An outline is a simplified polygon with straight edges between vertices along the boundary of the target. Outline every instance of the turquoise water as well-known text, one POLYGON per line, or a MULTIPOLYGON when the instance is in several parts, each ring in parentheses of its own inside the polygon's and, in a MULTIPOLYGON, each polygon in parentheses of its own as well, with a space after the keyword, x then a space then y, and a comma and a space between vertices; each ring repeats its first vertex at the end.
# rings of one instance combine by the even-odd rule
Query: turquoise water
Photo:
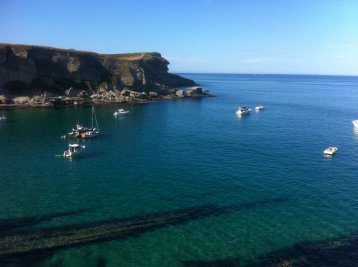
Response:
POLYGON ((91 107, 52 109, 19 109, 0 112, 9 118, 0 124, 0 219, 18 218, 81 210, 77 215, 62 216, 35 225, 30 229, 42 229, 73 224, 82 224, 144 215, 206 205, 233 207, 229 212, 192 220, 121 239, 59 250, 41 262, 42 266, 113 266, 183 266, 190 261, 212 261, 236 257, 243 265, 273 251, 290 247, 302 241, 324 240, 350 234, 358 230, 358 157, 358 131, 354 131, 351 121, 358 118, 358 77, 274 75, 241 75, 185 74, 187 78, 193 79, 217 96, 212 98, 191 99, 136 105, 122 106, 131 111, 128 116, 116 118, 112 115, 118 105, 95 107, 102 136, 85 142, 86 152, 81 158, 70 160, 55 156, 62 154, 70 141, 59 138, 78 122, 90 124, 91 107), (253 108, 259 104, 264 105, 267 110, 240 118, 235 116, 237 105, 244 105, 253 108), (337 146, 339 150, 333 158, 325 158, 321 152, 328 146, 337 146), (285 200, 261 204, 274 199, 285 200), (233 208, 242 205, 247 208, 233 208))

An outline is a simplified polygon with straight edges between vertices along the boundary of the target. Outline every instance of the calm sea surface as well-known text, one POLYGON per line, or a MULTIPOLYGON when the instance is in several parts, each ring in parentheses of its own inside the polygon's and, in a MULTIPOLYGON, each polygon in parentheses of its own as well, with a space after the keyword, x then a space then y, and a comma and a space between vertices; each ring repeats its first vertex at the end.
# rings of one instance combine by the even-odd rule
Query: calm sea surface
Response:
POLYGON ((238 259, 243 265, 276 250, 288 248, 300 242, 324 240, 351 234, 358 231, 358 131, 354 131, 351 120, 358 119, 358 77, 320 76, 185 74, 184 76, 195 80, 218 97, 198 99, 190 99, 139 105, 121 106, 131 111, 128 116, 115 118, 112 114, 119 105, 95 107, 102 136, 85 142, 87 152, 81 158, 70 160, 60 157, 70 141, 59 138, 78 122, 90 125, 91 108, 87 107, 55 109, 19 109, 0 112, 8 117, 8 121, 0 123, 0 220, 72 212, 67 216, 57 216, 28 228, 30 230, 114 220, 121 218, 130 218, 210 205, 216 212, 208 210, 199 216, 171 225, 119 239, 59 250, 41 262, 41 266, 194 266, 192 262, 238 259), (253 108, 250 115, 240 118, 234 114, 239 104, 253 108), (333 158, 324 157, 322 151, 329 146, 337 146, 339 150, 333 158), (254 107, 260 103, 267 109, 256 113, 254 107))

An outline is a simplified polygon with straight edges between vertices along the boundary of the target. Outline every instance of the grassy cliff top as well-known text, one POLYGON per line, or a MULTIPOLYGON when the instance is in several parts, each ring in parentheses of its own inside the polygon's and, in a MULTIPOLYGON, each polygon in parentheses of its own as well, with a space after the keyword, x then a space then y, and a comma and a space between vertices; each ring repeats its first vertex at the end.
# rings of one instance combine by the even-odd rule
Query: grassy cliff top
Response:
POLYGON ((116 59, 129 60, 129 61, 142 60, 150 59, 154 57, 161 57, 160 53, 156 52, 137 52, 133 53, 113 54, 101 54, 89 51, 85 51, 72 49, 65 49, 46 46, 31 45, 15 44, 0 43, 0 48, 4 48, 8 47, 12 49, 15 54, 19 56, 26 54, 28 50, 44 50, 63 53, 76 55, 77 54, 89 54, 100 57, 104 58, 111 57, 115 57, 116 59))

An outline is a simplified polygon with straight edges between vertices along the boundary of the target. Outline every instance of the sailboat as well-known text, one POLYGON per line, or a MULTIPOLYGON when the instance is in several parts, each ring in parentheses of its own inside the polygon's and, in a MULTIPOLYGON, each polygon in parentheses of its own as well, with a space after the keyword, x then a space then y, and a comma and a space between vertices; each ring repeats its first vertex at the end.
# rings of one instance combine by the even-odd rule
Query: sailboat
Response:
POLYGON ((72 132, 68 133, 70 136, 78 138, 91 138, 96 136, 99 135, 99 129, 95 111, 94 107, 92 105, 92 115, 91 119, 92 123, 91 128, 88 128, 81 125, 77 124, 75 128, 72 129, 72 132), (94 126, 94 121, 96 126, 95 128, 94 126))
POLYGON ((91 138, 96 136, 99 135, 99 129, 97 120, 94 108, 92 105, 92 118, 91 116, 92 125, 90 129, 88 129, 83 133, 81 135, 82 138, 91 138), (96 127, 94 127, 94 120, 96 124, 96 127))

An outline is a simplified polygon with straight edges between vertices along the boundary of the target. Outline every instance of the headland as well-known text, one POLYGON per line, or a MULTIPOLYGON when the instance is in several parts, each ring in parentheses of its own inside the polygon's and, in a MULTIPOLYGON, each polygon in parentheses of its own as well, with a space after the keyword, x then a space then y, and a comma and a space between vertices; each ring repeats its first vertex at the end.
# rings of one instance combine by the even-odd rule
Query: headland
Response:
POLYGON ((45 107, 72 105, 118 103, 143 103, 154 101, 193 97, 209 96, 194 81, 168 72, 169 62, 157 52, 151 52, 120 54, 100 54, 92 52, 37 46, 10 44, 0 44, 0 107, 18 106, 45 107), (183 87, 189 87, 186 91, 183 87))

